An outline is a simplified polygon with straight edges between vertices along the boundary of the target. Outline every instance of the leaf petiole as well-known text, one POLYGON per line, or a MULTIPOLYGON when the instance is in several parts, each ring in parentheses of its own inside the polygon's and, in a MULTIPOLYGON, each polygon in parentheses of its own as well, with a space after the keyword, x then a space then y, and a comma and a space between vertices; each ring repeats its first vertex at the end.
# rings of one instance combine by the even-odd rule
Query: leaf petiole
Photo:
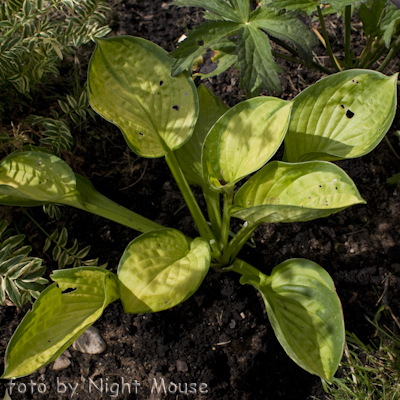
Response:
POLYGON ((345 26, 345 68, 347 69, 351 69, 352 67, 353 59, 353 55, 351 52, 350 46, 351 36, 351 26, 352 6, 348 4, 345 8, 344 18, 345 26))
POLYGON ((205 186, 202 189, 204 198, 206 202, 208 214, 211 225, 212 230, 216 238, 221 237, 221 229, 222 223, 221 216, 220 195, 218 192, 211 190, 209 187, 205 186))
POLYGON ((223 211, 222 224, 220 240, 220 248, 223 254, 228 245, 229 234, 230 224, 230 217, 229 210, 233 203, 234 185, 230 186, 226 185, 224 188, 225 190, 223 196, 223 211))
POLYGON ((212 251, 212 257, 217 259, 220 254, 218 243, 201 210, 197 202, 196 201, 176 158, 174 152, 169 151, 165 158, 168 165, 182 194, 192 216, 195 222, 200 235, 210 244, 212 251))
POLYGON ((256 228, 258 227, 259 223, 254 223, 246 221, 242 227, 239 231, 229 243, 220 260, 223 265, 228 265, 232 262, 243 247, 249 239, 256 228))
POLYGON ((317 9, 319 18, 321 25, 323 36, 325 42, 325 46, 332 64, 333 66, 338 72, 342 70, 339 64, 332 51, 332 50, 329 38, 327 32, 324 20, 320 6, 318 4, 317 9))

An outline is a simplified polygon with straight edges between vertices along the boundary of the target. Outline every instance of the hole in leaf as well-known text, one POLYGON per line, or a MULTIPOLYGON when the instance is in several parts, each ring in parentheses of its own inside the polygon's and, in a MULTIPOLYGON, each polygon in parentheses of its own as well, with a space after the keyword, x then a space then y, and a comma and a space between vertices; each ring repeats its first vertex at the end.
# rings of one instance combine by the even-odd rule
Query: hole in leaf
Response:
POLYGON ((352 81, 353 83, 358 84, 358 81, 357 81, 353 79, 352 81))
POLYGON ((68 288, 63 291, 62 290, 62 294, 65 294, 74 292, 78 289, 76 287, 74 288, 68 288))
POLYGON ((350 110, 351 109, 347 110, 346 114, 346 118, 347 116, 350 120, 355 114, 350 110))
POLYGON ((179 110, 179 106, 178 105, 174 105, 172 108, 177 111, 179 110))
POLYGON ((344 109, 345 109, 345 106, 344 105, 340 105, 341 108, 344 109))
POLYGON ((204 46, 204 41, 202 40, 201 39, 198 43, 199 46, 204 46))
POLYGON ((161 80, 159 83, 160 86, 162 86, 164 82, 161 80))

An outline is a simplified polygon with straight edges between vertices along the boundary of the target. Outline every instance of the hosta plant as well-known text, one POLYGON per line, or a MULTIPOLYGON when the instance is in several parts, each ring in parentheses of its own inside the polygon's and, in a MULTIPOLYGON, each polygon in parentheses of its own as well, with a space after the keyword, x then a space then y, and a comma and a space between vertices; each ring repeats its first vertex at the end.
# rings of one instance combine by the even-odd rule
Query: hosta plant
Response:
POLYGON ((8 155, 0 165, 0 203, 9 205, 30 206, 55 203, 72 206, 113 220, 142 233, 129 244, 121 257, 116 273, 102 268, 82 267, 56 271, 51 276, 54 283, 44 290, 13 336, 7 348, 4 378, 24 376, 52 361, 100 316, 107 305, 119 298, 126 313, 149 313, 168 309, 188 299, 199 287, 210 269, 237 272, 242 284, 252 285, 263 297, 269 319, 279 341, 287 353, 300 367, 330 382, 341 359, 345 337, 342 310, 332 279, 320 265, 305 259, 290 259, 277 266, 267 274, 262 265, 253 266, 236 256, 260 223, 309 221, 336 213, 350 206, 364 203, 354 183, 342 169, 328 161, 359 156, 371 150, 385 134, 395 113, 397 76, 388 77, 376 72, 362 70, 346 72, 321 80, 291 102, 271 97, 255 97, 228 109, 204 85, 196 89, 186 71, 173 78, 170 72, 173 61, 163 49, 145 39, 123 36, 98 41, 89 66, 88 83, 90 102, 95 111, 120 128, 129 147, 140 156, 151 158, 164 156, 197 226, 199 236, 191 239, 175 229, 164 227, 113 202, 95 190, 89 180, 77 174, 61 159, 45 152, 25 151, 8 155), (206 201, 208 218, 202 212, 189 186, 200 185, 206 201), (285 160, 268 162, 279 148, 287 132, 285 160), (242 227, 230 241, 230 218, 242 219, 242 227), (247 179, 237 192, 234 185, 247 179))

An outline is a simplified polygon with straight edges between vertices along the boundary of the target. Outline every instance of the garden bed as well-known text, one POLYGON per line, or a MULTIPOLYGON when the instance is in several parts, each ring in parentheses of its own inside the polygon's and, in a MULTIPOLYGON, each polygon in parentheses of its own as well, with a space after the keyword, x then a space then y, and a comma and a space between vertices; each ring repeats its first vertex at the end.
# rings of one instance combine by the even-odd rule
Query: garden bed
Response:
MULTIPOLYGON (((69 384, 76 388, 74 399, 99 399, 113 395, 105 384, 120 383, 118 398, 153 399, 264 400, 273 399, 288 400, 325 399, 319 378, 304 371, 287 356, 277 340, 268 320, 262 299, 252 287, 240 285, 236 275, 211 271, 200 288, 191 298, 173 309, 155 314, 125 315, 119 301, 108 306, 96 325, 107 344, 107 351, 98 355, 86 355, 71 349, 71 366, 61 371, 53 371, 50 365, 30 376, 16 380, 22 383, 45 383, 49 400, 71 396, 69 384), (164 380, 167 390, 170 382, 180 383, 183 392, 186 384, 195 384, 196 394, 162 394, 150 393, 154 380, 159 384, 164 380), (137 381, 140 385, 135 396, 122 393, 122 381, 130 383, 137 381), (103 394, 95 388, 103 383, 103 394)), ((373 336, 374 329, 364 316, 372 319, 382 304, 388 304, 395 315, 400 316, 399 285, 400 261, 400 189, 386 183, 387 178, 400 171, 400 162, 383 140, 380 145, 367 156, 337 163, 350 175, 367 204, 353 207, 326 218, 304 223, 261 225, 254 234, 255 250, 245 246, 239 256, 267 274, 277 265, 288 259, 297 257, 310 259, 325 268, 333 278, 343 307, 346 329, 367 341, 373 336)), ((98 117, 88 131, 76 132, 74 150, 65 158, 75 171, 91 179, 96 189, 113 200, 163 225, 179 229, 190 237, 198 236, 194 224, 164 159, 141 159, 129 150, 119 130, 98 117)), ((160 0, 128 0, 114 2, 115 19, 112 35, 135 35, 152 41, 171 52, 185 29, 202 21, 200 10, 170 7, 160 0)), ((112 222, 75 209, 63 207, 60 223, 51 219, 39 207, 29 210, 46 230, 67 227, 71 238, 77 238, 81 246, 92 245, 90 256, 99 258, 101 263, 108 262, 108 268, 115 272, 121 255, 128 243, 137 236, 136 232, 112 222)), ((324 75, 284 61, 283 90, 281 97, 289 100, 324 75)), ((232 67, 226 73, 203 82, 228 105, 232 106, 245 99, 244 91, 239 88, 240 73, 232 67)), ((27 235, 27 239, 40 256, 45 238, 20 210, 2 206, 3 214, 27 235)), ((7 344, 25 312, 14 307, 0 307, 0 357, 4 355, 7 344)), ((387 137, 399 153, 399 144, 392 132, 400 128, 398 113, 387 137)), ((44 398, 34 387, 34 394, 19 394, 16 386, 11 398, 44 398)), ((342 35, 339 21, 333 19, 329 30, 333 37, 342 35)), ((397 72, 399 63, 397 58, 384 72, 388 75, 397 72)), ((355 34, 354 47, 362 46, 362 36, 355 34)), ((46 261, 49 271, 57 266, 49 257, 46 261)), ((205 207, 199 190, 194 190, 201 206, 205 207)), ((82 77, 87 69, 84 60, 81 65, 82 77)), ((280 158, 284 150, 280 149, 276 157, 280 158)), ((7 382, 1 381, 1 390, 7 382)))

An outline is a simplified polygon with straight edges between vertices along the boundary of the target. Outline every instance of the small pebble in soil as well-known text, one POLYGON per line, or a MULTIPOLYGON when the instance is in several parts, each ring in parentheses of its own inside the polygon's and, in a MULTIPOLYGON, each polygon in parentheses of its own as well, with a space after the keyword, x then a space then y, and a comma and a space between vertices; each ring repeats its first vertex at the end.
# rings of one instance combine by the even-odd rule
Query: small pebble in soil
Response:
POLYGON ((184 372, 184 373, 188 372, 188 367, 186 362, 181 360, 177 360, 176 363, 176 368, 178 372, 184 372))
POLYGON ((57 371, 62 370, 69 367, 71 364, 71 362, 68 357, 63 354, 61 354, 54 362, 52 369, 57 371))
POLYGON ((72 346, 74 349, 83 353, 92 354, 100 354, 106 350, 106 344, 100 334, 97 328, 93 326, 91 326, 77 339, 74 342, 72 346))

